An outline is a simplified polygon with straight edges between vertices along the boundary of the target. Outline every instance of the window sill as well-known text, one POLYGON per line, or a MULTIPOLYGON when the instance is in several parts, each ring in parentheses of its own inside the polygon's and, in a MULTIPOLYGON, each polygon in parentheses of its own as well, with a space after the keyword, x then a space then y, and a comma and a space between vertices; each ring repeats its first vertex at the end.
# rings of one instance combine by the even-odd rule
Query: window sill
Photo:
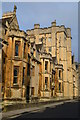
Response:
POLYGON ((13 88, 19 88, 19 85, 17 84, 13 84, 13 88))

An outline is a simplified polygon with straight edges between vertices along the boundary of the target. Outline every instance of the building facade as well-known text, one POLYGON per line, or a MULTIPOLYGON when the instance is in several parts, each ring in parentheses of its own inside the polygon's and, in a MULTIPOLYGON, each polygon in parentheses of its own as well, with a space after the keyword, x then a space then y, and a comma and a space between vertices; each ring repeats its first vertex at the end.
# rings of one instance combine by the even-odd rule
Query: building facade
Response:
POLYGON ((2 17, 2 38, 0 38, 1 39, 3 39, 7 42, 4 42, 8 45, 2 49, 2 85, 1 87, 3 100, 6 101, 10 100, 15 101, 15 100, 24 102, 28 102, 37 99, 49 98, 60 97, 67 99, 68 98, 72 99, 73 97, 74 96, 78 97, 78 71, 76 67, 76 63, 72 61, 71 40, 71 29, 69 28, 65 28, 65 25, 59 26, 56 25, 56 21, 52 22, 50 27, 42 28, 41 29, 39 24, 34 24, 34 28, 25 32, 19 29, 19 27, 16 15, 16 11, 17 7, 15 5, 14 8, 13 12, 4 13, 2 17), (75 86, 74 88, 74 84, 75 82, 75 86))
MULTIPOLYGON (((57 69, 56 75, 57 73, 57 83, 58 83, 57 87, 58 89, 63 88, 64 90, 63 94, 61 93, 62 94, 56 93, 56 94, 61 96, 61 95, 65 97, 71 97, 72 99, 73 95, 73 87, 72 70, 72 61, 71 40, 71 29, 69 28, 65 28, 65 26, 64 25, 60 26, 56 26, 56 21, 52 22, 50 27, 46 28, 40 28, 40 25, 38 24, 34 24, 34 28, 30 30, 27 30, 27 34, 30 36, 34 35, 35 37, 35 44, 37 44, 37 45, 41 43, 43 43, 43 47, 45 50, 47 54, 51 54, 52 58, 52 65, 55 57, 57 66, 57 68, 55 64, 56 71, 57 69), (62 76, 61 80, 60 77, 60 76, 62 76), (59 67, 62 66, 61 68, 59 67)), ((62 90, 57 90, 58 92, 62 90)), ((43 71, 43 68, 42 69, 43 71)), ((50 82, 50 79, 49 80, 50 82)))

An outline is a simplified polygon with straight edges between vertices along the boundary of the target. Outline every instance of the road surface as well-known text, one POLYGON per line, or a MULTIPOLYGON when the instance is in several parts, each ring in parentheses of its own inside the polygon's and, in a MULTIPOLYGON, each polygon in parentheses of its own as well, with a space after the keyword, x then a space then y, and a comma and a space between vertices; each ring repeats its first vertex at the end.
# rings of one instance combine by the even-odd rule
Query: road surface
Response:
POLYGON ((38 110, 31 112, 26 112, 19 115, 13 116, 7 119, 10 120, 26 120, 28 118, 80 118, 79 114, 80 116, 80 101, 76 101, 74 102, 69 102, 59 105, 55 106, 57 105, 53 105, 45 108, 44 107, 39 110, 38 110))

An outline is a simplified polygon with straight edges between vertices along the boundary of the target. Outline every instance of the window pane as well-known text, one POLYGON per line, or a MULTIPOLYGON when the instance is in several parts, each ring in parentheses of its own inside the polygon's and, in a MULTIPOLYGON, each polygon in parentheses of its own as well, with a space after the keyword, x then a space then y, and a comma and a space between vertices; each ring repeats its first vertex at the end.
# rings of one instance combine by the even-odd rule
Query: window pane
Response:
POLYGON ((25 58, 26 56, 25 57, 26 53, 26 43, 24 43, 24 54, 23 52, 24 56, 25 58))
POLYGON ((17 76, 17 68, 15 68, 14 71, 14 76, 17 76))
POLYGON ((45 61, 45 70, 49 69, 48 68, 48 61, 45 61))
POLYGON ((61 83, 59 83, 59 90, 61 93, 61 83))
POLYGON ((59 79, 61 79, 61 70, 59 70, 59 79))
POLYGON ((27 75, 30 76, 30 64, 28 62, 27 67, 27 75))
POLYGON ((48 85, 48 78, 46 76, 45 81, 45 89, 47 89, 48 85))
POLYGON ((18 56, 18 44, 15 44, 15 56, 18 56))
POLYGON ((23 80, 22 84, 24 84, 24 80, 25 74, 25 67, 23 67, 23 80))
POLYGON ((18 67, 14 67, 14 78, 13 83, 17 83, 18 75, 18 67))

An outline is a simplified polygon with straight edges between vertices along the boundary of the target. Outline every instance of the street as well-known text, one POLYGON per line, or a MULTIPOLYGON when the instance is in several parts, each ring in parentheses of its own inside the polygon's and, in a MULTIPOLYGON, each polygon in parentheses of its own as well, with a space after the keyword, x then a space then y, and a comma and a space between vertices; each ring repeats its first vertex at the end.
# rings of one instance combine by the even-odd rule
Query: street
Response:
POLYGON ((22 120, 28 118, 80 118, 79 113, 80 115, 79 110, 80 112, 80 101, 76 101, 74 102, 69 102, 59 105, 56 106, 56 105, 44 108, 44 107, 39 110, 34 111, 30 112, 26 112, 15 116, 13 116, 7 119, 10 120, 22 120))

